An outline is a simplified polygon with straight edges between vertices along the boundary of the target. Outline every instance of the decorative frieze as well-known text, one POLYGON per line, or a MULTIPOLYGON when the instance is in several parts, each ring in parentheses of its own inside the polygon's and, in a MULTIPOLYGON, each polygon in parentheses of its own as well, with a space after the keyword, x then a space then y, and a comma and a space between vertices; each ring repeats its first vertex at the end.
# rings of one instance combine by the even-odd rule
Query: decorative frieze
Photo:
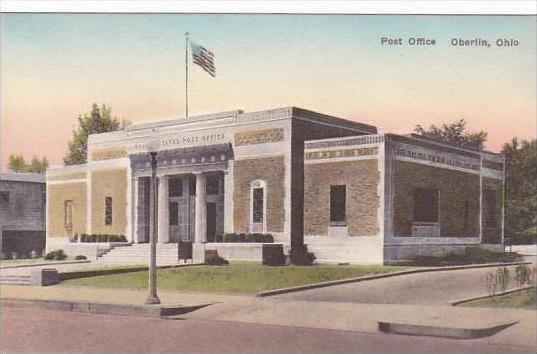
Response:
POLYGON ((478 171, 480 170, 480 165, 477 159, 464 158, 463 156, 457 157, 453 155, 444 154, 426 149, 397 146, 394 151, 395 155, 407 158, 424 161, 466 169, 478 171))
MULTIPOLYGON (((162 151, 157 154, 157 167, 177 167, 189 165, 212 164, 225 162, 233 158, 233 152, 230 144, 216 144, 214 145, 202 146, 162 151)), ((151 169, 151 156, 147 153, 130 155, 131 161, 131 168, 135 171, 151 169)))
POLYGON ((345 146, 363 145, 376 144, 380 144, 384 142, 384 135, 365 135, 349 138, 347 137, 335 139, 331 139, 316 141, 305 142, 305 148, 308 149, 327 148, 345 146))
POLYGON ((96 161, 112 159, 122 158, 127 156, 127 152, 123 147, 122 148, 118 149, 96 150, 91 152, 91 159, 92 161, 96 161))
POLYGON ((330 150, 310 152, 305 152, 305 159, 308 160, 331 159, 334 158, 344 158, 364 156, 374 155, 378 155, 378 147, 368 147, 366 148, 359 148, 339 150, 330 150))
POLYGON ((239 132, 235 133, 235 145, 240 146, 257 144, 266 143, 270 143, 282 141, 284 140, 284 131, 282 127, 277 129, 261 130, 255 131, 239 132))

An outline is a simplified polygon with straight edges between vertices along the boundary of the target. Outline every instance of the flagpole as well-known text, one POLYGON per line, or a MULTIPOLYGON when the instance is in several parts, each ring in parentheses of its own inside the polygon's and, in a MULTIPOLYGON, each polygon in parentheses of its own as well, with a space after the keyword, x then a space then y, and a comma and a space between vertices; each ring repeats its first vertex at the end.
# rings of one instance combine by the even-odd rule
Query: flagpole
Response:
POLYGON ((189 32, 186 32, 185 35, 186 38, 185 43, 185 71, 186 75, 185 79, 185 115, 187 118, 189 114, 188 109, 188 54, 189 32))

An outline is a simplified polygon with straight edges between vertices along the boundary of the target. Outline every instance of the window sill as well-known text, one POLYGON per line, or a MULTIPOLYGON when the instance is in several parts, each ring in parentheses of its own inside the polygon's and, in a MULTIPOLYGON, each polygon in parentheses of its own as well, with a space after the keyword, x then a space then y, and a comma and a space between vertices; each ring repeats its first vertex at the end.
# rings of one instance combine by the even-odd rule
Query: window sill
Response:
POLYGON ((335 221, 331 221, 330 223, 329 221, 329 226, 332 227, 346 227, 347 225, 346 221, 340 221, 342 222, 335 221))

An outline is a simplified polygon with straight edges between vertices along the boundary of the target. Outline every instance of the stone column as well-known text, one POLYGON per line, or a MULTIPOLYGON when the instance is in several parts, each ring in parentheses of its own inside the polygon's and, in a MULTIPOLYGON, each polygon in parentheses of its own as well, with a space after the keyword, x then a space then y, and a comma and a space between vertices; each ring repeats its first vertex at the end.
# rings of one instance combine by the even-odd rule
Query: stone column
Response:
POLYGON ((169 180, 168 176, 159 176, 158 195, 158 243, 169 243, 169 217, 168 188, 168 184, 169 180))
POLYGON ((224 172, 224 232, 230 233, 234 232, 234 215, 233 192, 234 194, 233 185, 233 161, 228 161, 228 170, 224 172))
POLYGON ((206 200, 205 196, 206 190, 206 178, 204 174, 200 173, 196 173, 196 185, 195 208, 195 243, 201 243, 206 242, 206 200))

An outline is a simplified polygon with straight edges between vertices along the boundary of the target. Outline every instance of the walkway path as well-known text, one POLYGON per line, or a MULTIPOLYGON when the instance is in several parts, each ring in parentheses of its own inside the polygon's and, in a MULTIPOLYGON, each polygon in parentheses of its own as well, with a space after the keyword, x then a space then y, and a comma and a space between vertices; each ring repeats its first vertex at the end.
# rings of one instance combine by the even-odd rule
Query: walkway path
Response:
MULTIPOLYGON (((444 305, 454 300, 482 295, 487 293, 486 274, 497 271, 495 267, 488 268, 476 268, 460 270, 442 271, 411 274, 368 281, 328 287, 280 295, 276 296, 281 299, 307 301, 353 302, 358 303, 394 304, 444 305)), ((515 266, 508 267, 511 274, 511 287, 516 286, 514 279, 515 266)))

